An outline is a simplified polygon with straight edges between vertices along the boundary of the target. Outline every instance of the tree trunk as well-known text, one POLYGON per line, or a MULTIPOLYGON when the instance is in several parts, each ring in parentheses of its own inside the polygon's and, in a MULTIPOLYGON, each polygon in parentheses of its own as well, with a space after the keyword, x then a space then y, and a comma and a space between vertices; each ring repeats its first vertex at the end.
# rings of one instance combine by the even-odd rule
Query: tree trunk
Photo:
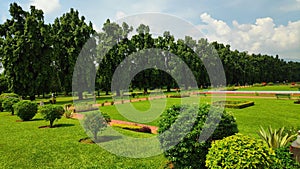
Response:
POLYGON ((98 89, 97 94, 97 96, 100 97, 100 91, 98 89))
POLYGON ((109 92, 106 88, 106 93, 104 94, 109 95, 109 92))
POLYGON ((97 133, 99 132, 95 132, 93 133, 95 141, 97 140, 97 133))
POLYGON ((144 94, 145 94, 149 93, 147 91, 147 89, 148 88, 144 87, 144 94))
POLYGON ((35 95, 31 96, 30 95, 30 99, 31 101, 35 100, 35 95))
POLYGON ((116 90, 116 96, 120 96, 121 94, 120 95, 120 90, 116 90))
POLYGON ((169 86, 167 86, 167 92, 170 92, 171 91, 171 87, 169 86))
POLYGON ((83 92, 78 92, 78 99, 81 100, 83 99, 83 92))
POLYGON ((50 128, 54 127, 53 126, 53 122, 55 121, 50 120, 50 128))

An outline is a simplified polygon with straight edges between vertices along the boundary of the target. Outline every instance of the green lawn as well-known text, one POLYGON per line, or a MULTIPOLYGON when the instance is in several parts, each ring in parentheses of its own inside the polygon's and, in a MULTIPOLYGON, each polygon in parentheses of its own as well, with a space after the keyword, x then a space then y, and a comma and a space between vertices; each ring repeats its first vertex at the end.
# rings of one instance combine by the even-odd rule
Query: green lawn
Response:
POLYGON ((266 86, 258 87, 253 87, 239 88, 238 91, 298 91, 298 88, 293 87, 290 85, 274 85, 270 86, 266 86))
MULTIPOLYGON (((40 114, 36 116, 33 121, 25 122, 16 122, 18 116, 11 116, 7 111, 0 114, 0 135, 2 136, 0 140, 0 168, 95 168, 162 168, 168 161, 161 155, 144 159, 132 159, 114 155, 94 144, 84 144, 77 142, 82 138, 88 137, 78 120, 62 118, 54 124, 60 124, 60 127, 49 129, 50 128, 42 129, 37 128, 40 126, 48 125, 48 122, 41 120, 40 114)), ((299 120, 300 118, 300 105, 294 104, 292 100, 285 99, 279 100, 272 98, 267 99, 257 98, 242 99, 232 98, 226 98, 229 100, 247 100, 256 102, 254 106, 243 109, 225 109, 234 115, 237 121, 240 132, 251 136, 258 137, 257 133, 260 126, 266 127, 270 125, 274 128, 285 126, 292 126, 296 127, 300 126, 299 120)), ((161 111, 161 107, 168 107, 174 104, 180 104, 180 99, 168 98, 165 104, 162 99, 154 100, 152 107, 149 101, 144 101, 119 105, 119 109, 127 109, 131 104, 133 108, 141 111, 140 114, 145 120, 153 120, 145 123, 153 125, 157 125, 158 119, 153 119, 158 116, 161 111)), ((128 120, 118 112, 115 105, 111 106, 100 107, 100 110, 109 114, 113 119, 128 120)), ((144 138, 153 137, 152 135, 134 132, 116 128, 117 131, 125 135, 132 137, 144 138)), ((194 96, 183 99, 185 103, 198 103, 198 96, 194 96)), ((59 104, 63 104, 72 101, 71 97, 57 98, 59 104)), ((212 97, 207 97, 201 96, 200 103, 210 103, 212 97)), ((146 142, 137 146, 148 146, 146 142)))
MULTIPOLYGON (((35 121, 23 122, 15 122, 19 118, 16 116, 10 116, 9 113, 5 112, 0 114, 0 133, 1 137, 0 142, 0 168, 7 169, 26 168, 39 168, 43 169, 48 168, 56 168, 60 169, 67 168, 102 168, 106 169, 117 168, 162 168, 166 164, 166 160, 162 155, 145 159, 134 159, 117 156, 110 153, 96 145, 88 144, 84 144, 77 142, 82 138, 87 137, 78 120, 75 120, 63 118, 55 122, 55 124, 60 124, 61 127, 49 129, 50 128, 40 129, 37 127, 41 126, 48 125, 48 122, 41 120, 39 116, 35 117, 35 121)), ((122 130, 121 132, 132 137, 149 137, 149 134, 136 133, 131 131, 122 130)))

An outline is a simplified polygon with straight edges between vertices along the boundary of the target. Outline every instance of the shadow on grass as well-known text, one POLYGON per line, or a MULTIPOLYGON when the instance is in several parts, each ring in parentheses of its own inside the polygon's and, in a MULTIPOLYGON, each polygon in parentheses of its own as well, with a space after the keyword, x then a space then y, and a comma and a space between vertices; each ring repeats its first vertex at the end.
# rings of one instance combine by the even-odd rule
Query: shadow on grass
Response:
MULTIPOLYGON (((75 126, 75 124, 55 124, 55 126, 54 124, 52 128, 56 128, 67 127, 75 126)), ((48 125, 46 126, 41 126, 37 128, 50 128, 50 126, 48 125)))
POLYGON ((120 139, 123 137, 121 136, 100 136, 102 137, 98 137, 97 140, 94 140, 88 137, 86 138, 80 139, 79 142, 86 144, 91 144, 100 143, 107 142, 115 140, 120 139))

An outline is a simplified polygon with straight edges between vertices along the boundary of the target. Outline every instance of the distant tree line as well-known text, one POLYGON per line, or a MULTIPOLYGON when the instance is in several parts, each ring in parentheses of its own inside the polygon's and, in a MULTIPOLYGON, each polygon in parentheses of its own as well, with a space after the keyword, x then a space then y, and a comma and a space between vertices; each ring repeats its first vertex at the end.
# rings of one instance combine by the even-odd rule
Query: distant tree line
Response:
MULTIPOLYGON (((93 57, 88 58, 94 65, 95 69, 90 71, 97 71, 96 75, 95 84, 96 90, 100 90, 104 91, 108 94, 111 89, 112 77, 117 67, 121 64, 123 60, 137 53, 148 55, 160 55, 163 59, 161 62, 157 63, 157 67, 163 67, 165 71, 155 68, 144 70, 135 75, 131 82, 130 87, 133 89, 137 88, 142 89, 146 92, 152 88, 165 88, 168 90, 175 87, 180 87, 189 88, 190 77, 177 77, 184 78, 183 84, 177 84, 170 74, 176 70, 181 68, 177 66, 173 59, 175 55, 188 65, 194 76, 197 82, 198 87, 206 87, 211 85, 209 77, 206 69, 207 65, 203 65, 203 60, 212 57, 219 56, 222 62, 226 76, 226 81, 227 85, 241 85, 265 82, 300 81, 300 62, 288 62, 276 56, 276 57, 258 54, 249 54, 246 52, 232 51, 229 45, 220 44, 216 42, 210 43, 205 39, 202 38, 197 40, 187 35, 184 39, 176 39, 171 33, 166 30, 161 36, 155 37, 151 35, 149 26, 141 24, 136 30, 135 34, 131 36, 128 35, 133 32, 133 28, 126 23, 120 25, 116 23, 112 22, 108 19, 104 24, 101 32, 96 32, 93 28, 92 23, 86 23, 85 18, 79 15, 78 11, 72 9, 60 17, 55 19, 54 23, 46 24, 44 21, 43 11, 31 6, 29 11, 24 11, 18 4, 12 3, 9 10, 11 18, 6 20, 0 27, 0 60, 3 65, 4 72, 0 77, 0 86, 1 92, 8 91, 14 92, 22 96, 30 96, 31 100, 34 100, 36 95, 42 95, 52 92, 64 92, 67 96, 72 90, 72 81, 73 73, 77 58, 82 50, 86 42, 90 39, 94 39, 91 46, 95 46, 93 57), (161 49, 153 53, 147 53, 147 49, 161 49)), ((154 61, 150 56, 147 62, 150 63, 154 61)), ((82 90, 78 94, 79 98, 82 98, 82 90)), ((118 95, 122 89, 121 86, 117 91, 118 95)), ((131 62, 133 63, 136 58, 132 58, 131 62)), ((134 69, 134 66, 127 69, 134 69)), ((84 68, 84 64, 80 67, 84 68)))

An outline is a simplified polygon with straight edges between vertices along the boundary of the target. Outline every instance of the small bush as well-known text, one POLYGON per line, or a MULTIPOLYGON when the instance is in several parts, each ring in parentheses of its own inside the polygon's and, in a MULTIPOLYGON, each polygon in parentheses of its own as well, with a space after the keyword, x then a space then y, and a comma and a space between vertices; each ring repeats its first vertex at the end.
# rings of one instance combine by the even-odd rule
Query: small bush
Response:
POLYGON ((45 120, 50 122, 50 128, 54 127, 53 126, 54 121, 60 119, 63 114, 64 114, 64 110, 62 106, 53 105, 49 104, 51 105, 47 105, 40 107, 39 113, 40 112, 45 120))
POLYGON ((14 111, 16 112, 17 116, 21 118, 23 121, 27 121, 30 120, 36 115, 37 111, 37 104, 33 102, 29 101, 21 101, 13 105, 14 111))
POLYGON ((14 93, 2 93, 0 96, 0 98, 19 98, 19 95, 18 95, 14 93))
POLYGON ((198 109, 194 106, 182 105, 175 105, 168 109, 163 113, 159 122, 159 128, 158 133, 165 135, 159 138, 162 149, 165 149, 164 154, 173 164, 175 168, 205 168, 205 163, 206 155, 213 139, 221 139, 227 136, 232 135, 238 132, 237 125, 233 116, 215 107, 211 107, 208 105, 201 105, 198 109), (220 122, 217 126, 214 132, 207 141, 199 142, 199 134, 205 129, 209 130, 211 126, 215 125, 214 120, 220 120, 220 122), (190 118, 191 114, 196 116, 196 119, 191 129, 189 129, 188 124, 193 124, 190 118), (179 143, 170 148, 174 143, 174 137, 180 137, 182 138, 179 143), (176 125, 180 126, 180 129, 170 129, 171 125, 177 120, 176 125), (206 121, 209 114, 213 119, 206 125, 206 121), (221 117, 214 115, 221 113, 221 117), (179 117, 181 119, 178 122, 179 117))
POLYGON ((268 148, 266 144, 261 140, 260 140, 239 134, 235 134, 237 135, 227 137, 221 140, 218 140, 212 143, 212 145, 206 157, 206 167, 215 169, 230 168, 269 168, 273 165, 275 153, 272 149, 268 148))
POLYGON ((107 127, 107 123, 106 119, 100 112, 96 111, 92 111, 90 112, 85 114, 85 116, 83 120, 83 125, 85 130, 92 136, 94 140, 97 140, 98 138, 98 133, 102 131, 107 127))
POLYGON ((289 148, 290 144, 283 147, 277 148, 275 151, 276 156, 274 160, 274 161, 277 161, 269 168, 274 169, 295 169, 300 168, 300 164, 294 160, 292 156, 293 156, 290 152, 289 148))
POLYGON ((19 102, 21 100, 17 98, 5 98, 2 103, 2 106, 5 111, 11 112, 12 115, 14 115, 14 110, 13 105, 19 102))
POLYGON ((2 105, 3 101, 8 98, 19 98, 19 96, 17 94, 13 93, 2 93, 0 96, 0 112, 4 111, 4 109, 2 105))

